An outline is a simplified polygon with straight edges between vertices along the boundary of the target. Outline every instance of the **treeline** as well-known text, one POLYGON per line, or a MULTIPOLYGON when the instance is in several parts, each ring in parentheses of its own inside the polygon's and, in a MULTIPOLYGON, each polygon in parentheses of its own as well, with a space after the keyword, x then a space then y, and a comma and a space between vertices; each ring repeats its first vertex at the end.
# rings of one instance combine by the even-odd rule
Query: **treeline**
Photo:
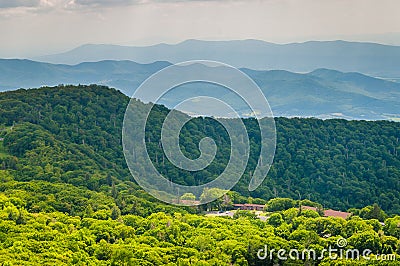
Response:
MULTIPOLYGON (((133 265, 277 265, 347 265, 396 265, 399 258, 400 215, 386 220, 384 227, 377 219, 364 220, 356 216, 349 219, 319 217, 318 212, 293 208, 271 213, 266 221, 262 221, 249 211, 238 211, 233 218, 207 217, 181 212, 170 213, 154 212, 144 217, 131 214, 123 215, 113 209, 112 197, 81 189, 77 195, 71 195, 76 202, 82 199, 86 191, 90 196, 88 208, 79 215, 70 215, 54 210, 54 206, 60 198, 48 196, 35 203, 31 202, 30 195, 23 195, 22 189, 30 190, 29 186, 37 186, 44 190, 59 189, 55 185, 42 181, 38 183, 32 181, 27 183, 18 182, 19 193, 0 193, 0 263, 6 265, 133 265), (297 249, 301 253, 303 249, 315 250, 317 257, 300 256, 285 260, 280 260, 276 252, 262 260, 258 256, 259 250, 264 248, 266 244, 270 250, 297 249), (347 244, 343 249, 371 250, 370 256, 348 259, 331 259, 335 255, 340 256, 339 250, 320 258, 324 248, 340 249, 336 244, 346 238, 347 244), (391 255, 384 261, 375 260, 376 254, 391 255), (27 208, 32 209, 32 204, 45 211, 28 211, 27 208)), ((64 197, 74 191, 67 184, 60 184, 65 188, 64 197)))
MULTIPOLYGON (((388 214, 396 214, 400 209, 400 123, 385 121, 358 121, 288 118, 276 118, 277 146, 274 162, 265 181, 257 190, 250 193, 247 189, 251 174, 255 167, 260 149, 259 132, 256 121, 252 119, 245 119, 251 146, 249 163, 246 172, 234 189, 244 197, 260 198, 266 200, 276 197, 287 197, 297 199, 308 199, 321 203, 324 207, 345 210, 352 208, 360 208, 377 202, 388 214)), ((111 182, 133 181, 124 161, 121 144, 121 131, 123 116, 129 98, 115 90, 100 86, 64 86, 0 93, 0 123, 9 131, 4 137, 4 145, 11 157, 2 159, 2 169, 17 169, 14 174, 17 180, 44 180, 52 182, 64 182, 98 191, 104 186, 111 186, 111 182)), ((217 156, 211 165, 202 171, 195 172, 183 171, 170 163, 163 152, 160 143, 161 122, 168 112, 163 106, 156 106, 150 117, 146 131, 147 148, 154 163, 159 170, 175 182, 188 185, 205 183, 219 175, 224 169, 229 158, 230 144, 228 134, 212 119, 195 118, 185 125, 180 136, 183 153, 192 159, 199 155, 198 144, 202 137, 209 136, 215 140, 218 146, 217 156)))

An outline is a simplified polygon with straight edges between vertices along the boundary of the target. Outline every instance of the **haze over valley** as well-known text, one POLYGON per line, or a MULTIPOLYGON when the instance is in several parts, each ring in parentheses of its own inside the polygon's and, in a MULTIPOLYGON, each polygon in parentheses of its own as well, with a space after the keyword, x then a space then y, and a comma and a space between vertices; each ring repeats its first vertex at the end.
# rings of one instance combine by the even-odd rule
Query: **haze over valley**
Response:
MULTIPOLYGON (((127 47, 111 45, 84 45, 63 54, 38 57, 42 62, 27 60, 0 59, 0 90, 10 90, 62 84, 100 84, 115 88, 130 96, 144 80, 165 67, 177 62, 197 59, 216 60, 231 64, 238 67, 255 81, 267 98, 275 116, 333 118, 380 120, 384 119, 395 120, 400 119, 400 71, 400 47, 368 43, 338 41, 297 43, 282 45, 253 40, 233 41, 205 41, 190 40, 174 45, 163 44, 145 47, 127 47)), ((175 106, 183 98, 200 93, 207 96, 224 95, 228 99, 234 97, 223 88, 203 83, 195 85, 186 85, 177 92, 173 92, 160 102, 171 108, 175 106)), ((243 110, 241 115, 245 115, 244 107, 237 107, 243 110)), ((242 103, 232 100, 237 106, 242 103)))

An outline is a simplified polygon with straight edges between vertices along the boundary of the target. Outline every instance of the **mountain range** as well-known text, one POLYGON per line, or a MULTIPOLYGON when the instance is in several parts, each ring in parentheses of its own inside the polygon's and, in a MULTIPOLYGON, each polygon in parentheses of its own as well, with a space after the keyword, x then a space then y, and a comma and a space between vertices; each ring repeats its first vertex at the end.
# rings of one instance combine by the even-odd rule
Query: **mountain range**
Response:
MULTIPOLYGON (((329 118, 366 119, 400 119, 400 83, 376 78, 353 72, 347 73, 326 69, 319 69, 306 73, 296 73, 280 70, 261 71, 245 68, 240 69, 254 80, 268 99, 275 116, 291 116, 329 118)), ((120 61, 108 60, 96 62, 86 62, 75 65, 53 64, 27 60, 7 59, 0 59, 0 91, 11 90, 19 88, 30 88, 44 86, 54 86, 60 84, 98 84, 105 85, 119 89, 126 95, 131 96, 137 87, 152 74, 172 63, 161 61, 148 64, 141 64, 130 61, 120 61)), ((194 85, 189 85, 169 95, 161 103, 169 107, 175 106, 183 97, 189 97, 191 93, 212 96, 218 95, 228 100, 232 97, 223 87, 202 84, 202 86, 194 85)))
POLYGON ((78 64, 84 62, 92 62, 104 60, 130 60, 141 63, 151 63, 157 61, 167 61, 173 63, 197 59, 213 60, 223 62, 237 67, 264 70, 278 69, 294 72, 309 72, 321 68, 335 69, 344 72, 359 72, 370 76, 400 79, 400 47, 373 43, 338 41, 312 41, 301 43, 278 44, 257 40, 212 41, 188 40, 177 44, 160 44, 142 47, 134 46, 123 46, 103 44, 87 44, 63 53, 32 58, 33 60, 60 64, 78 64))

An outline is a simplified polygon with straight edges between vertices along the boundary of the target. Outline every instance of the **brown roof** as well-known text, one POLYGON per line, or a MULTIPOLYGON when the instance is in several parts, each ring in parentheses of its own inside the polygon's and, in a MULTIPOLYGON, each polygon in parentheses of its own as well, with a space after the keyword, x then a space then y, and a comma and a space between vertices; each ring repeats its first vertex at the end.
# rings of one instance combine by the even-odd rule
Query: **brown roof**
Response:
POLYGON ((201 203, 200 201, 196 200, 187 200, 179 199, 179 201, 177 200, 173 200, 173 202, 178 204, 185 205, 200 205, 201 203))
POLYGON ((324 216, 327 217, 336 217, 345 219, 349 217, 350 215, 351 217, 351 213, 345 212, 337 211, 330 209, 329 210, 325 210, 324 212, 324 216))
POLYGON ((249 204, 245 203, 247 204, 233 204, 233 206, 240 207, 244 206, 249 207, 260 207, 264 208, 265 206, 266 205, 256 204, 249 204))

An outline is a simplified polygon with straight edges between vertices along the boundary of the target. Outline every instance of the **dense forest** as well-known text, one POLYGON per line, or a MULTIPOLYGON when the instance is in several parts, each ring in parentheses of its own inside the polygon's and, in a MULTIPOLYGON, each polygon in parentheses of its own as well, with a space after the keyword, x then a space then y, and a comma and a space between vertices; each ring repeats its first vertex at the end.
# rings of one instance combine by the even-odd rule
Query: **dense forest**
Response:
MULTIPOLYGON (((250 193, 246 188, 259 152, 259 132, 255 119, 244 119, 251 145, 249 164, 242 179, 228 195, 233 203, 253 203, 266 204, 268 218, 265 222, 257 218, 252 212, 238 211, 233 218, 219 217, 203 217, 201 208, 177 207, 159 202, 142 190, 134 181, 126 166, 121 145, 121 133, 123 117, 129 98, 116 90, 94 85, 86 86, 62 86, 0 93, 0 262, 4 265, 72 265, 272 265, 278 262, 277 256, 260 261, 255 254, 267 244, 273 248, 311 248, 321 250, 335 244, 339 238, 346 238, 349 247, 372 250, 373 254, 399 253, 400 214, 400 123, 384 121, 360 121, 276 118, 277 150, 272 168, 264 182, 258 189, 250 193), (298 210, 300 204, 351 211, 354 215, 348 219, 322 217, 319 212, 298 210), (273 200, 277 197, 290 199, 273 200)), ((195 118, 185 125, 180 136, 183 153, 192 159, 199 155, 198 141, 206 135, 216 140, 218 151, 215 161, 201 172, 182 171, 168 162, 160 147, 160 121, 169 111, 162 106, 156 106, 150 117, 146 131, 148 149, 153 162, 160 171, 178 183, 190 185, 206 182, 216 177, 225 167, 230 144, 227 134, 210 118, 195 118)), ((306 260, 284 261, 283 265, 341 265, 355 263, 341 260, 306 260)), ((371 265, 372 261, 364 259, 356 262, 360 265, 371 265)), ((381 265, 397 265, 396 262, 376 262, 381 265)))
POLYGON ((5 265, 153 265, 276 265, 279 261, 276 253, 262 260, 257 257, 258 251, 266 245, 271 249, 313 249, 319 254, 330 246, 336 248, 337 239, 347 238, 349 248, 363 250, 369 249, 372 253, 370 257, 357 259, 333 259, 329 257, 319 260, 300 257, 283 261, 281 265, 397 265, 398 255, 391 259, 379 260, 373 254, 399 254, 400 217, 387 218, 383 227, 376 219, 364 220, 356 216, 348 220, 322 217, 315 211, 300 211, 296 208, 273 212, 265 223, 247 211, 237 212, 233 218, 207 217, 189 213, 179 210, 173 214, 162 212, 155 212, 145 217, 130 214, 122 215, 114 210, 112 197, 65 185, 62 194, 72 196, 78 201, 95 204, 93 208, 89 207, 80 215, 73 215, 53 210, 57 200, 50 193, 61 194, 59 186, 42 181, 23 183, 16 185, 8 185, 5 193, 0 194, 0 262, 5 265), (36 209, 29 201, 31 197, 41 201, 36 209), (30 191, 42 191, 38 196, 34 193, 27 195, 30 191), (91 199, 85 199, 86 193, 91 199), (46 211, 38 210, 45 207, 46 211))
MULTIPOLYGON (((324 207, 345 210, 352 207, 359 208, 376 203, 391 215, 400 211, 400 123, 385 121, 362 121, 326 120, 295 118, 276 118, 277 146, 274 162, 264 183, 251 194, 247 189, 250 174, 257 162, 259 150, 259 130, 255 119, 244 119, 249 136, 251 147, 249 163, 245 174, 234 190, 246 197, 261 198, 265 200, 275 197, 286 197, 298 199, 308 199, 321 203, 324 207)), ((101 190, 101 186, 121 181, 133 181, 125 163, 121 143, 121 132, 123 117, 129 98, 115 90, 93 85, 94 86, 64 86, 27 90, 19 90, 0 94, 0 125, 3 125, 4 148, 11 156, 0 156, 3 169, 18 169, 15 174, 18 181, 40 180, 69 183, 77 186, 83 186, 95 191, 101 190)), ((160 171, 175 182, 190 185, 204 183, 216 177, 225 167, 229 157, 230 145, 228 136, 221 126, 212 119, 195 118, 185 125, 181 132, 181 148, 186 156, 194 158, 199 155, 198 142, 206 135, 215 140, 218 146, 217 158, 203 171, 191 172, 181 170, 168 162, 159 143, 162 122, 169 110, 161 106, 156 106, 150 116, 146 130, 147 148, 154 163, 160 171)))

